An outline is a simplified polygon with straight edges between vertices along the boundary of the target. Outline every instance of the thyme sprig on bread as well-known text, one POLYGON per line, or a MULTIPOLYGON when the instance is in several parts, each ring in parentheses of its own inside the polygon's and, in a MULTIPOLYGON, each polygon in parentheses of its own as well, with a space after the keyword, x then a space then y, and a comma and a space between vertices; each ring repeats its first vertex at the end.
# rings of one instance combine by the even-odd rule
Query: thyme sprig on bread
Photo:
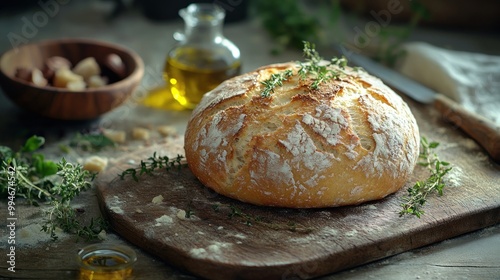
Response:
POLYGON ((325 81, 332 79, 338 79, 345 74, 344 70, 347 65, 347 59, 342 56, 341 58, 333 57, 327 64, 315 49, 315 45, 309 42, 304 42, 304 46, 303 50, 306 61, 305 63, 302 62, 298 62, 299 67, 298 74, 301 80, 304 80, 308 78, 312 78, 313 82, 310 87, 312 89, 317 89, 320 84, 325 81), (338 67, 330 67, 333 65, 338 67))
POLYGON ((295 75, 299 76, 300 80, 312 79, 313 81, 310 86, 310 89, 314 90, 318 89, 319 85, 324 82, 333 79, 339 79, 346 74, 344 70, 347 65, 347 59, 343 56, 339 58, 335 57, 328 61, 324 60, 316 50, 314 44, 306 41, 304 41, 303 54, 305 58, 305 62, 297 62, 298 69, 297 74, 294 74, 292 70, 288 69, 274 74, 272 74, 270 78, 261 82, 264 88, 261 94, 262 97, 269 97, 277 87, 282 86, 284 81, 295 75))
POLYGON ((289 69, 282 72, 272 74, 270 78, 262 82, 262 83, 265 87, 261 94, 262 97, 268 97, 273 93, 275 88, 278 86, 282 86, 284 81, 285 81, 290 77, 293 75, 293 71, 289 69))

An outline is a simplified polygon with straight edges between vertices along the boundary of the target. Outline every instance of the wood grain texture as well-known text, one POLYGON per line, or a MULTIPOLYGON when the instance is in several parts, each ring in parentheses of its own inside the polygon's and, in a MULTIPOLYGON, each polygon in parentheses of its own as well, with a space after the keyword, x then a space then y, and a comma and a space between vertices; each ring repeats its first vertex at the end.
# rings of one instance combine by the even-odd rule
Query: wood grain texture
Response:
POLYGON ((451 162, 454 167, 443 197, 430 197, 422 218, 398 216, 400 200, 406 190, 414 181, 425 179, 427 175, 423 169, 417 167, 410 181, 402 190, 381 200, 356 206, 310 210, 257 207, 223 197, 207 189, 196 180, 188 169, 144 175, 136 182, 131 179, 121 180, 116 175, 130 166, 130 159, 135 160, 135 164, 151 155, 155 151, 172 157, 182 152, 182 143, 154 146, 126 155, 99 177, 97 184, 98 199, 102 210, 108 217, 114 230, 130 242, 171 264, 199 276, 214 279, 306 279, 346 269, 492 225, 500 222, 500 173, 497 165, 489 159, 478 145, 459 130, 441 121, 439 113, 426 107, 412 103, 412 109, 416 117, 423 135, 442 143, 438 151, 442 159, 451 162), (177 216, 180 210, 191 210, 194 216, 188 219, 182 219, 177 216), (239 211, 252 217, 258 217, 259 221, 251 220, 237 215, 239 211), (153 198, 161 194, 164 199, 159 205, 152 202, 153 198))
POLYGON ((104 42, 86 39, 61 39, 45 41, 24 45, 6 52, 0 57, 0 84, 5 94, 18 106, 28 111, 33 112, 45 117, 64 120, 85 120, 95 118, 121 105, 130 96, 141 81, 144 71, 144 66, 141 58, 134 52, 116 45, 104 42), (88 89, 81 91, 71 91, 65 88, 59 88, 51 86, 39 87, 31 83, 15 77, 16 70, 20 67, 31 69, 35 68, 42 69, 46 60, 53 56, 60 56, 66 58, 74 65, 84 58, 93 56, 106 73, 105 60, 109 54, 117 54, 122 60, 126 69, 125 78, 120 80, 109 79, 112 83, 102 87, 88 89))
POLYGON ((434 103, 434 105, 439 112, 448 120, 458 126, 480 144, 494 160, 500 163, 500 127, 496 126, 493 122, 464 108, 444 95, 438 94, 434 103))

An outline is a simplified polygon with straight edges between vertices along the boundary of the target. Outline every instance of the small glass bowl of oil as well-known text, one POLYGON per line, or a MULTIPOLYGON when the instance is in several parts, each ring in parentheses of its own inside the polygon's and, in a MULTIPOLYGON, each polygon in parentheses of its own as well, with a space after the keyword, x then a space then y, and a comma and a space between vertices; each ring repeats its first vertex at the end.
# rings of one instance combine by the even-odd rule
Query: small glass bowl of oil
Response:
POLYGON ((130 247, 122 245, 93 244, 82 248, 78 253, 77 258, 80 268, 79 280, 119 280, 128 279, 132 274, 133 265, 134 265, 137 259, 136 253, 130 247))

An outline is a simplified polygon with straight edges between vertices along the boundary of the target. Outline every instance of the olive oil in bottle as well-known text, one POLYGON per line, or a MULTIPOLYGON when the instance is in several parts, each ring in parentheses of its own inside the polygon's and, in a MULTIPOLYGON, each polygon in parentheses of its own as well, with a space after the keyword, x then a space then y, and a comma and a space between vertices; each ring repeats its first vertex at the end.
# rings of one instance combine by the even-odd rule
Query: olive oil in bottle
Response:
POLYGON ((212 90, 223 81, 239 74, 241 66, 240 51, 236 45, 223 36, 222 32, 225 10, 215 4, 203 3, 197 3, 180 10, 179 15, 184 19, 184 33, 175 33, 174 38, 179 42, 168 52, 163 73, 166 86, 164 90, 152 92, 150 97, 145 100, 151 104, 157 100, 159 104, 152 107, 161 107, 176 110, 192 109, 196 107, 204 94, 212 90))
POLYGON ((173 98, 185 108, 192 109, 200 102, 203 95, 216 87, 222 82, 240 73, 240 61, 226 61, 221 57, 216 57, 212 51, 208 50, 201 50, 190 47, 175 49, 175 53, 167 58, 164 71, 164 77, 173 98))

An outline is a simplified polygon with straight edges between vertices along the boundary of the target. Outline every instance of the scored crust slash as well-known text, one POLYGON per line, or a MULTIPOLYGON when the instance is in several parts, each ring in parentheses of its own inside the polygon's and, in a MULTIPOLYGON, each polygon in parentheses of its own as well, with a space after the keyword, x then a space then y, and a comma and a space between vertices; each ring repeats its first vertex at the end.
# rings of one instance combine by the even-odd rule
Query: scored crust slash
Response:
POLYGON ((242 201, 259 205, 299 208, 311 208, 359 204, 368 201, 380 199, 400 189, 409 178, 417 161, 419 149, 419 130, 415 119, 406 103, 392 90, 377 78, 363 71, 336 63, 322 63, 314 54, 308 64, 286 63, 266 66, 226 81, 206 95, 194 111, 188 124, 185 136, 185 153, 191 171, 205 185, 219 193, 242 201), (275 83, 270 94, 261 94, 266 85, 275 83))

